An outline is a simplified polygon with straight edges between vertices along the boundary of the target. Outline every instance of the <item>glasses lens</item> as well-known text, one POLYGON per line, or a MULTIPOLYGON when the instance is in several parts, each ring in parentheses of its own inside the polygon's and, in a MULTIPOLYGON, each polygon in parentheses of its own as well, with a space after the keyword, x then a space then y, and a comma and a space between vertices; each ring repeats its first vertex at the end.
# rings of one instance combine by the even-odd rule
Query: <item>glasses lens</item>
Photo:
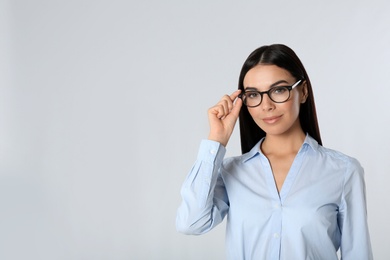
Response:
POLYGON ((244 94, 244 101, 245 105, 249 107, 253 107, 258 105, 262 102, 261 101, 262 98, 260 93, 256 92, 249 91, 244 94))
POLYGON ((288 100, 290 95, 290 92, 288 88, 286 87, 280 86, 282 87, 277 87, 270 89, 269 94, 270 98, 275 102, 284 102, 288 100))

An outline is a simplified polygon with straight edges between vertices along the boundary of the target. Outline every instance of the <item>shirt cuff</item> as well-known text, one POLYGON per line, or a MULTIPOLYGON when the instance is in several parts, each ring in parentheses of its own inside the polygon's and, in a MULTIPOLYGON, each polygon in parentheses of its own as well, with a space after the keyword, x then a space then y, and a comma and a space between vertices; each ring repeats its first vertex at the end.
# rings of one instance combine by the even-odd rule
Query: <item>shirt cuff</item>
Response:
POLYGON ((197 159, 199 160, 208 162, 213 163, 217 161, 222 161, 226 153, 226 148, 218 142, 204 139, 203 141, 202 139, 200 146, 197 159))

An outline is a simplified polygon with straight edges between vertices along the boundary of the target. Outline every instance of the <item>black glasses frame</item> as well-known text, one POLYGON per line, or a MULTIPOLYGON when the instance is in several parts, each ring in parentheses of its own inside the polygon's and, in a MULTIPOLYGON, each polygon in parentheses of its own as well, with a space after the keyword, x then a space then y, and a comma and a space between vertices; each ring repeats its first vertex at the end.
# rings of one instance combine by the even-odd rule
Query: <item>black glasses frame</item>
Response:
POLYGON ((269 90, 260 92, 261 91, 250 90, 252 91, 245 92, 239 95, 238 97, 242 99, 244 104, 248 107, 255 107, 259 106, 262 102, 263 98, 263 94, 267 94, 270 99, 275 103, 283 103, 289 100, 291 94, 291 90, 298 86, 304 80, 299 80, 291 86, 282 86, 274 87, 280 89, 280 88, 284 88, 288 90, 289 91, 289 95, 287 99, 283 101, 277 101, 273 100, 270 94, 274 89, 275 88, 270 88, 269 90), (244 97, 246 93, 256 93, 260 94, 260 103, 254 106, 248 106, 246 103, 246 98, 244 97))

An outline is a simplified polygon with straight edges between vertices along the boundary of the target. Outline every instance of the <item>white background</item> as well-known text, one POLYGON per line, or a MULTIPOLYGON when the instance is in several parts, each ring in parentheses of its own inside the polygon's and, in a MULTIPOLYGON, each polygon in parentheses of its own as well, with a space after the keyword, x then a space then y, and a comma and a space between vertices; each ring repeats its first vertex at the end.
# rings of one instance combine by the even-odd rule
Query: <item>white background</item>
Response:
MULTIPOLYGON (((191 1, 47 0, 0 0, 0 259, 224 259, 224 223, 208 234, 198 237, 179 234, 175 229, 175 214, 180 201, 180 186, 195 159, 200 139, 207 137, 208 127, 206 112, 223 94, 233 92, 237 87, 238 75, 243 62, 254 49, 265 44, 284 43, 293 48, 304 64, 312 81, 324 145, 357 158, 365 168, 366 176, 369 222, 375 259, 390 259, 388 236, 390 229, 389 177, 390 161, 389 121, 390 9, 387 1, 191 1)), ((238 130, 228 145, 228 156, 240 154, 238 130)))

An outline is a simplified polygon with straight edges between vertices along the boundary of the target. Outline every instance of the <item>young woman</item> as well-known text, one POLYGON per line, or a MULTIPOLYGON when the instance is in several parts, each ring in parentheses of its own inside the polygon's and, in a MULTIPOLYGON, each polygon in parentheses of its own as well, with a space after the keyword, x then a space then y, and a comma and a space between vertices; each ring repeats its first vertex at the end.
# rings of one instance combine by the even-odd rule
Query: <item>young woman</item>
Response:
POLYGON ((296 259, 329 260, 338 259, 338 254, 345 260, 370 260, 372 256, 366 212, 365 186, 362 168, 357 160, 341 153, 322 147, 311 84, 303 65, 292 49, 284 45, 276 44, 256 49, 245 61, 239 79, 239 89, 230 95, 226 95, 214 106, 208 110, 210 133, 208 139, 201 142, 197 160, 181 188, 182 203, 178 209, 176 223, 178 231, 188 234, 201 234, 207 232, 217 225, 227 216, 226 239, 227 258, 232 260, 245 259, 266 260, 281 259, 296 259), (224 159, 225 149, 238 118, 240 123, 241 144, 243 155, 231 158, 224 159))

